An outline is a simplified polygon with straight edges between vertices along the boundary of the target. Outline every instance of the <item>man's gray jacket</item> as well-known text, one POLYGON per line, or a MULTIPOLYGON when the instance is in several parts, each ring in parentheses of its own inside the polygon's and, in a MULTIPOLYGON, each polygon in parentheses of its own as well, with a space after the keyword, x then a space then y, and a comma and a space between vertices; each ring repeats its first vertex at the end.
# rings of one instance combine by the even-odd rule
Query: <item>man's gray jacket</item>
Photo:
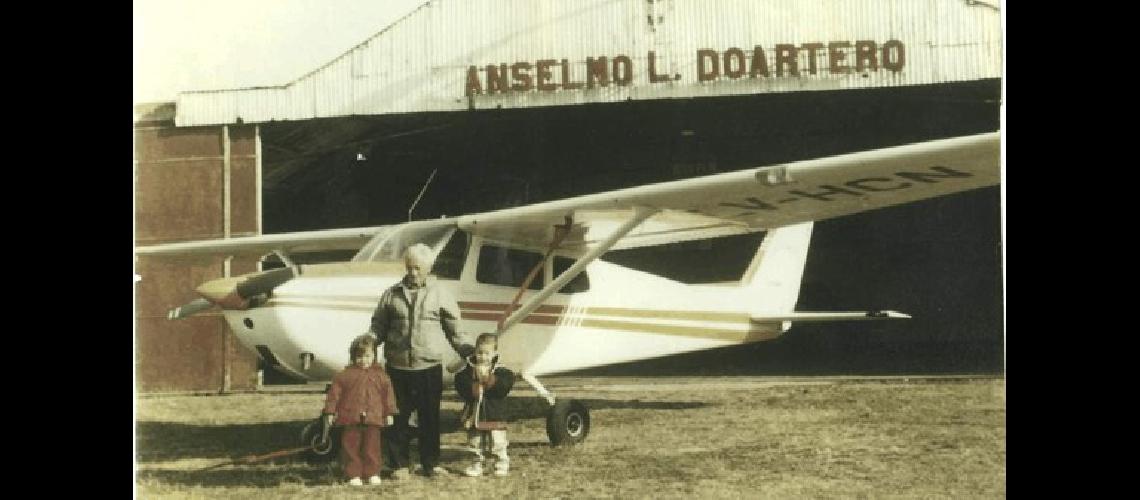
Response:
POLYGON ((454 362, 459 357, 465 357, 473 352, 473 341, 458 330, 460 311, 455 299, 433 279, 429 278, 423 287, 419 287, 414 305, 409 301, 410 291, 403 280, 389 288, 383 293, 371 319, 371 330, 383 345, 387 369, 419 370, 454 362))

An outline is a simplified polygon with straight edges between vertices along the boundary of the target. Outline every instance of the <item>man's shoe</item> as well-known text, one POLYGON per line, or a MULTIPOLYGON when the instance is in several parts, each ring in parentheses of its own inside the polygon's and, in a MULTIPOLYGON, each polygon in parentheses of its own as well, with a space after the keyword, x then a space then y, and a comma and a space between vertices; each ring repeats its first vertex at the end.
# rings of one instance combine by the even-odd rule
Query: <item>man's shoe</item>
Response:
POLYGON ((392 471, 391 479, 399 481, 405 481, 411 479, 411 472, 406 468, 402 467, 392 471))
POLYGON ((446 469, 440 466, 435 466, 431 468, 423 468, 422 470, 425 477, 432 478, 439 476, 449 476, 450 474, 446 469))
POLYGON ((483 471, 482 464, 476 463, 467 468, 464 472, 465 475, 469 477, 479 477, 483 475, 483 471))
POLYGON ((378 475, 374 475, 370 477, 369 476, 368 483, 370 485, 378 485, 382 484, 382 480, 378 475))
POLYGON ((349 480, 347 484, 351 486, 363 486, 363 484, 362 480, 358 477, 354 477, 349 480))

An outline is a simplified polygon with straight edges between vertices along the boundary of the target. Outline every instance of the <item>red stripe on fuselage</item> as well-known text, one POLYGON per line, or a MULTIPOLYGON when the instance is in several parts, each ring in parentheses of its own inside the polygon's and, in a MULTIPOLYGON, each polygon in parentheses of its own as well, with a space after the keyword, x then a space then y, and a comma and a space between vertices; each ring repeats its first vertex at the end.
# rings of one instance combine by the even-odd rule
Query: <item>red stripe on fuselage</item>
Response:
MULTIPOLYGON (((461 312, 462 319, 493 321, 497 321, 502 318, 502 314, 490 312, 461 312)), ((530 315, 521 321, 526 324, 557 325, 563 316, 546 316, 530 315)))

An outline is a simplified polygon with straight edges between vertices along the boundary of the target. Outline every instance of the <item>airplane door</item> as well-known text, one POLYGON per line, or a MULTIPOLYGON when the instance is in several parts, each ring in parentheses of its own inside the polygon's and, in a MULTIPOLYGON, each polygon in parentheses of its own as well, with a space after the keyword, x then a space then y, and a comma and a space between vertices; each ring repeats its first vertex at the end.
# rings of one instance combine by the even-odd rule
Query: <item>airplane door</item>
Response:
MULTIPOLYGON (((464 328, 480 333, 496 332, 498 323, 532 269, 542 261, 542 253, 509 247, 474 236, 472 240, 460 279, 458 299, 463 312, 464 328)), ((513 369, 525 370, 531 366, 545 350, 557 329, 556 325, 551 323, 549 315, 544 314, 532 321, 521 322, 501 337, 499 349, 503 362, 513 369)), ((519 299, 519 303, 524 302, 542 288, 547 279, 544 265, 519 299)))

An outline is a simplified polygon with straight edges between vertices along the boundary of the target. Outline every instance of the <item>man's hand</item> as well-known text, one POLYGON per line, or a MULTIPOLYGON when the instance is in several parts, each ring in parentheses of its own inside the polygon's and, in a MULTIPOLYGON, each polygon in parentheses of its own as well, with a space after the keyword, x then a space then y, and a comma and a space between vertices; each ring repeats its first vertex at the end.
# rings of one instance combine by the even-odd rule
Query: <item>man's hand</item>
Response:
POLYGON ((447 364, 446 368, 449 373, 456 373, 463 369, 465 365, 465 359, 456 357, 452 362, 447 364))
POLYGON ((325 425, 331 427, 334 423, 336 418, 336 414, 326 414, 325 417, 325 425))
POLYGON ((394 416, 392 415, 387 415, 385 420, 386 426, 390 426, 394 425, 394 416))

